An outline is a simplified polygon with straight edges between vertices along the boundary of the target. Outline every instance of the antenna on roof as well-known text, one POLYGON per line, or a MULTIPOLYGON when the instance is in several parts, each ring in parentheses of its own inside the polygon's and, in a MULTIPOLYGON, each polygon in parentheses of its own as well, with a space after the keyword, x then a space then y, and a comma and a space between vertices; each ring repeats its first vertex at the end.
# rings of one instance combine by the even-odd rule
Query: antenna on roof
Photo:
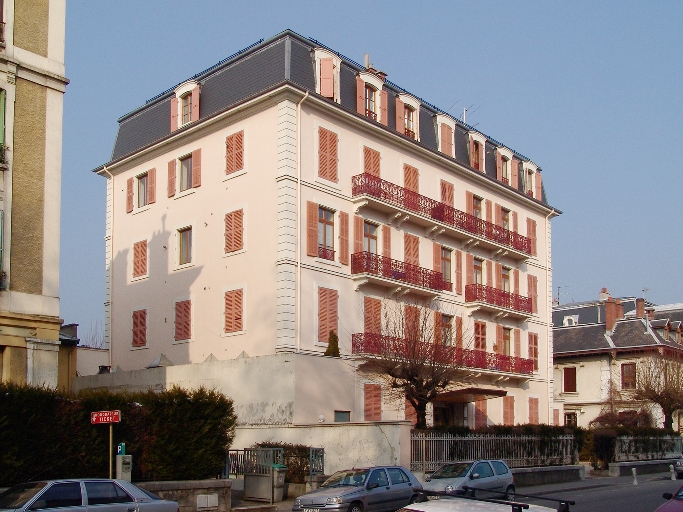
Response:
POLYGON ((643 295, 643 300, 645 300, 646 296, 646 294, 649 290, 650 289, 646 287, 642 289, 643 295))
POLYGON ((562 293, 559 291, 563 288, 568 288, 569 286, 570 285, 566 285, 562 286, 558 286, 557 289, 557 305, 560 305, 560 295, 565 294, 563 295, 569 294, 566 292, 562 293))

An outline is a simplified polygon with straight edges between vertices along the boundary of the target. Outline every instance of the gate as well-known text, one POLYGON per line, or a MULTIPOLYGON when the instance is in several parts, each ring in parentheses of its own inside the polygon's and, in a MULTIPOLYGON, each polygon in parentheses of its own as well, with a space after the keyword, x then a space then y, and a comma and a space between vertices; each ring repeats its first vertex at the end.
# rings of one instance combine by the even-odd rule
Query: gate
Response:
POLYGON ((273 464, 284 464, 284 450, 280 448, 252 448, 241 450, 228 450, 226 465, 224 476, 228 477, 232 475, 244 475, 244 500, 273 502, 273 464))

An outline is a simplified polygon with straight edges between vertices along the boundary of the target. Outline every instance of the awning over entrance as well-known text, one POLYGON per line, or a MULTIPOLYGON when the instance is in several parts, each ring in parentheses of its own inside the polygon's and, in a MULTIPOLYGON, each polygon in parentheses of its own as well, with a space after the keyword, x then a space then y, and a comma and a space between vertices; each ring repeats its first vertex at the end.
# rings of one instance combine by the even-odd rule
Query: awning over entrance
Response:
POLYGON ((468 387, 439 394, 433 401, 438 402, 464 403, 505 396, 507 395, 507 391, 502 389, 479 387, 468 387))

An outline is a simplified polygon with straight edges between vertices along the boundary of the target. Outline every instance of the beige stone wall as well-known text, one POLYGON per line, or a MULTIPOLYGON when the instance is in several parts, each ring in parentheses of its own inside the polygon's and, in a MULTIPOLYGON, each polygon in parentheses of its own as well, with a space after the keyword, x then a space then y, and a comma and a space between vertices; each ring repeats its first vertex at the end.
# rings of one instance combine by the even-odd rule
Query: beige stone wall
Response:
POLYGON ((49 0, 20 0, 14 2, 14 45, 32 52, 44 57, 48 57, 48 38, 49 16, 49 0))
POLYGON ((15 111, 12 183, 12 225, 11 270, 10 285, 12 290, 33 294, 41 294, 43 286, 43 244, 45 160, 45 147, 46 89, 38 84, 17 78, 15 111))
POLYGON ((2 382, 11 382, 17 384, 26 384, 27 355, 26 348, 22 347, 6 346, 2 353, 3 362, 2 363, 2 382))

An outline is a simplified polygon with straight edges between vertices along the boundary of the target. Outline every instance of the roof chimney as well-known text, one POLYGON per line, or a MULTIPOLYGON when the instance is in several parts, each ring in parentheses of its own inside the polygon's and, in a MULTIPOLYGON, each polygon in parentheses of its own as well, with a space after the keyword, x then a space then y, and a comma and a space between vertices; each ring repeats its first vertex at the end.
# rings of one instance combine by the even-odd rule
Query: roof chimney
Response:
POLYGON ((654 307, 649 307, 645 309, 645 312, 649 321, 654 321, 655 319, 655 312, 654 307))
POLYGON ((619 320, 624 318, 624 306, 620 299, 616 299, 616 314, 617 312, 616 320, 619 320))
POLYGON ((611 332, 613 329, 617 319, 617 305, 612 297, 606 298, 605 307, 605 315, 606 331, 611 332))
POLYGON ((636 318, 644 318, 645 316, 645 302, 643 298, 637 298, 636 301, 636 318))
POLYGON ((364 55, 364 67, 367 69, 371 68, 372 66, 369 59, 370 59, 369 55, 370 54, 366 53, 364 55))
POLYGON ((599 299, 600 301, 604 301, 611 297, 606 287, 603 287, 599 295, 599 299))

